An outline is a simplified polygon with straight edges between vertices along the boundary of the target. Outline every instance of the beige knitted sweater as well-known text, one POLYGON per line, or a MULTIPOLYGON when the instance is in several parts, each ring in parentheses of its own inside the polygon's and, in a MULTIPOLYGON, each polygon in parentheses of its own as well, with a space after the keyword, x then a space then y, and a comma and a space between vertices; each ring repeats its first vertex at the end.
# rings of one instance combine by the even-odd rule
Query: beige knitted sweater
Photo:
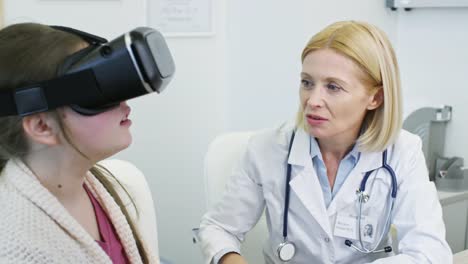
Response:
MULTIPOLYGON (((25 164, 18 160, 10 160, 0 175, 0 264, 13 263, 17 264, 24 263, 59 263, 63 264, 84 263, 112 263, 109 257, 84 229, 67 211, 61 204, 46 188, 42 186, 25 164)), ((141 259, 131 230, 121 210, 100 182, 89 172, 85 179, 85 183, 101 204, 108 215, 117 232, 130 263, 141 263, 141 259)), ((152 258, 152 263, 160 263, 156 253, 152 258)))

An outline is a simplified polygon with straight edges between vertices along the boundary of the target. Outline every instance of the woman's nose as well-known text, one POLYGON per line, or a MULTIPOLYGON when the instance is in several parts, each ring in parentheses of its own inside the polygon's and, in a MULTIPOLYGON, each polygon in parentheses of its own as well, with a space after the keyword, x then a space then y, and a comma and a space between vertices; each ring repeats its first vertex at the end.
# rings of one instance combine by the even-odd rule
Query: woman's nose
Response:
POLYGON ((311 107, 322 107, 324 103, 323 92, 321 87, 319 86, 310 91, 308 101, 307 99, 307 104, 311 107))

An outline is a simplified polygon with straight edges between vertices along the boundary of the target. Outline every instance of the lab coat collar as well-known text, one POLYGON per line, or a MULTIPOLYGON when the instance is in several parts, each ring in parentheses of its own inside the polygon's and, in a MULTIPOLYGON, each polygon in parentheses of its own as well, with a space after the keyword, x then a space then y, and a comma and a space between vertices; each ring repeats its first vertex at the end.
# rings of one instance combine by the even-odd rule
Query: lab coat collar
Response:
MULTIPOLYGON (((295 133, 295 137, 292 143, 291 151, 287 162, 292 165, 291 176, 291 181, 289 182, 291 189, 316 221, 327 234, 332 235, 329 221, 322 192, 319 181, 313 166, 310 154, 310 136, 302 129, 297 129, 295 133)), ((288 141, 289 144, 290 137, 288 141)))
MULTIPOLYGON (((304 163, 300 163, 295 160, 298 165, 292 165, 291 179, 290 184, 292 192, 294 192, 303 205, 315 220, 327 234, 332 235, 331 228, 322 192, 319 181, 310 158, 307 158, 304 163)), ((307 153, 306 157, 310 157, 307 149, 307 153)))
MULTIPOLYGON (((288 161, 288 163, 292 165, 296 165, 305 166, 310 158, 316 155, 320 155, 321 159, 320 149, 318 152, 311 153, 311 148, 315 144, 318 149, 318 142, 312 142, 313 139, 311 137, 304 129, 297 128, 295 132, 295 137, 292 143, 292 146, 288 161)), ((360 153, 356 144, 351 151, 345 158, 352 157, 357 160, 361 158, 360 153)), ((363 164, 368 167, 372 168, 372 164, 363 164)), ((367 153, 372 156, 373 153, 367 153)), ((290 140, 289 137, 288 141, 288 145, 290 140)), ((289 149, 289 145, 287 146, 289 149)), ((375 153, 379 155, 381 154, 375 153)))
POLYGON ((356 171, 359 171, 363 173, 380 168, 383 165, 382 160, 382 153, 384 152, 361 152, 361 155, 358 162, 355 167, 356 171))
MULTIPOLYGON (((305 132, 303 128, 297 128, 295 132, 295 137, 292 143, 292 145, 288 160, 288 163, 292 165, 299 165, 304 167, 308 163, 310 163, 310 138, 309 134, 305 132)), ((289 137, 288 142, 289 143, 290 139, 289 137)), ((288 146, 289 149, 289 144, 288 146)))
MULTIPOLYGON (((321 162, 323 162, 323 158, 317 139, 311 136, 310 137, 310 154, 313 161, 316 156, 321 162)), ((344 156, 342 160, 352 159, 353 164, 356 164, 359 159, 360 153, 358 150, 357 145, 355 144, 350 152, 345 156, 344 156)))
MULTIPOLYGON (((310 142, 311 138, 309 134, 302 129, 298 128, 295 133, 295 137, 292 143, 291 151, 288 159, 288 163, 292 165, 299 165, 304 167, 311 162, 310 146, 310 142)), ((350 154, 358 158, 358 162, 355 167, 352 171, 351 174, 358 172, 360 172, 363 174, 368 171, 374 170, 382 166, 382 152, 360 152, 358 155, 358 149, 356 145, 350 154)), ((289 143, 290 137, 288 140, 288 145, 289 143)), ((289 148, 289 144, 287 147, 289 148)))

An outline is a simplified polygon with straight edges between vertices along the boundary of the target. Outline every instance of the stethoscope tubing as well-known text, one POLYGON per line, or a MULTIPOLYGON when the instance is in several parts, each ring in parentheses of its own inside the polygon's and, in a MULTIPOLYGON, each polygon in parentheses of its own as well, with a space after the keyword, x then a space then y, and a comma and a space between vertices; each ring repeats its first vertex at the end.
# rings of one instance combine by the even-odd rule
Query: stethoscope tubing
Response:
POLYGON ((376 252, 377 248, 383 239, 383 238, 388 231, 389 229, 390 224, 391 214, 395 200, 396 199, 392 197, 389 199, 387 199, 387 206, 388 204, 386 216, 387 215, 384 226, 384 229, 379 238, 377 241, 378 241, 372 249, 367 249, 364 244, 362 240, 361 224, 362 212, 362 208, 363 200, 359 201, 358 227, 359 241, 361 247, 360 249, 356 247, 355 248, 359 251, 363 253, 372 253, 376 252))
POLYGON ((287 228, 288 224, 289 200, 290 202, 290 190, 289 183, 291 179, 291 170, 292 168, 288 161, 295 136, 295 131, 293 130, 289 145, 288 153, 286 163, 287 161, 287 173, 285 191, 285 203, 283 215, 283 241, 287 241, 288 232, 287 228))
MULTIPOLYGON (((391 186, 392 190, 391 195, 392 198, 396 198, 397 192, 397 182, 396 175, 393 169, 388 165, 387 160, 387 150, 384 150, 382 156, 382 166, 379 168, 383 168, 390 174, 391 178, 391 186)), ((367 181, 372 173, 377 170, 373 170, 366 172, 366 173, 360 185, 359 191, 364 192, 365 190, 367 181)))
MULTIPOLYGON (((372 173, 378 169, 367 171, 362 180, 358 191, 360 195, 359 200, 358 230, 359 236, 360 248, 352 244, 351 240, 346 240, 345 244, 356 249, 358 251, 364 253, 390 252, 392 247, 386 247, 384 250, 377 250, 377 248, 381 242, 385 234, 388 232, 390 224, 391 213, 393 209, 397 193, 397 181, 395 171, 387 164, 387 150, 384 150, 382 154, 382 164, 381 168, 385 169, 391 176, 391 197, 388 199, 387 214, 383 231, 380 235, 378 242, 373 249, 367 249, 362 240, 361 228, 362 210, 362 204, 365 202, 363 198, 365 191, 367 181, 372 173), (386 250, 390 248, 390 251, 386 250)), ((293 130, 289 145, 287 159, 287 171, 285 187, 285 202, 283 216, 283 241, 278 248, 278 256, 283 244, 291 244, 295 248, 294 244, 288 241, 288 218, 290 195, 290 188, 289 183, 291 179, 291 173, 292 167, 289 163, 289 158, 295 136, 295 130, 293 130)), ((279 256, 282 261, 290 261, 288 260, 284 260, 279 256)))

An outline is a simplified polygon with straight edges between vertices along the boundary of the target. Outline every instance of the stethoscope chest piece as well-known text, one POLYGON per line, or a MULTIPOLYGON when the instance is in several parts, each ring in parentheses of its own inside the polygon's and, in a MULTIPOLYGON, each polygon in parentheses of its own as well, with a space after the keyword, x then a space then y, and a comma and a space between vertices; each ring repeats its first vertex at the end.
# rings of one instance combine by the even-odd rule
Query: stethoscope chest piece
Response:
POLYGON ((290 261, 294 256, 296 252, 296 248, 294 244, 292 242, 286 241, 285 241, 278 246, 277 251, 278 256, 281 261, 286 262, 290 261))

